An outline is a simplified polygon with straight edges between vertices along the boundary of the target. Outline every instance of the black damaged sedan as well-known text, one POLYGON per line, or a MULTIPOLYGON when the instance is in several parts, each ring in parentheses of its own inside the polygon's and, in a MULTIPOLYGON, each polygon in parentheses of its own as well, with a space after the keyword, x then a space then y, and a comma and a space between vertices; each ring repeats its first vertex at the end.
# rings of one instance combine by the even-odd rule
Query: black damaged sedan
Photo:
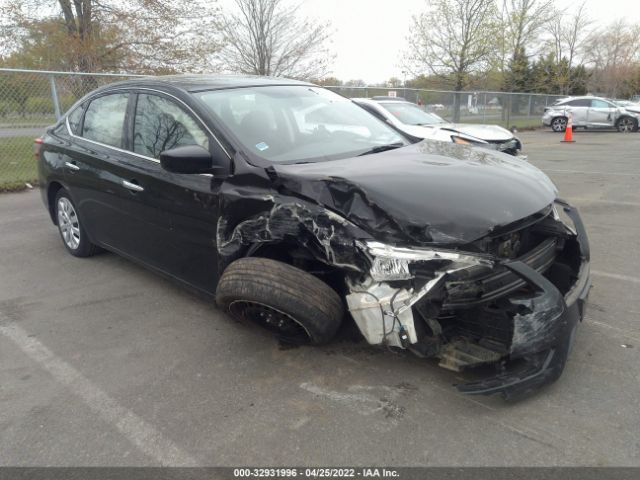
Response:
POLYGON ((347 99, 315 85, 282 79, 215 76, 172 76, 126 81, 98 89, 79 101, 41 140, 39 166, 41 195, 70 255, 87 258, 102 249, 113 251, 215 298, 219 306, 236 318, 261 324, 285 342, 318 344, 330 341, 343 322, 353 320, 367 343, 407 349, 422 357, 438 358, 441 366, 456 371, 486 365, 482 379, 456 387, 465 393, 521 396, 557 379, 563 371, 590 287, 588 241, 577 210, 559 198, 552 182, 535 167, 505 154, 442 142, 413 143, 347 99))

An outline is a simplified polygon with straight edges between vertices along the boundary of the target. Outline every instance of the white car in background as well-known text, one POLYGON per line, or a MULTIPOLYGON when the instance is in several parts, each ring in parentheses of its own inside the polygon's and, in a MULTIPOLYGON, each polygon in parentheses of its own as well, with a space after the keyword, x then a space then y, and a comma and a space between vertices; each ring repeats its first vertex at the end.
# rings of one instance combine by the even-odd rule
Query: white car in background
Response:
POLYGON ((526 161, 526 156, 520 154, 522 147, 521 141, 510 131, 497 125, 451 123, 434 113, 427 112, 417 105, 402 99, 386 97, 384 99, 352 98, 352 101, 382 120, 408 135, 419 138, 473 145, 499 151, 513 155, 526 161))
POLYGON ((550 126, 554 132, 563 132, 566 128, 569 115, 571 114, 573 128, 579 127, 589 129, 614 128, 621 132, 630 132, 637 131, 640 118, 640 108, 627 105, 619 105, 612 101, 604 98, 591 96, 582 96, 578 97, 571 97, 559 100, 554 105, 546 107, 541 122, 546 126, 550 126))

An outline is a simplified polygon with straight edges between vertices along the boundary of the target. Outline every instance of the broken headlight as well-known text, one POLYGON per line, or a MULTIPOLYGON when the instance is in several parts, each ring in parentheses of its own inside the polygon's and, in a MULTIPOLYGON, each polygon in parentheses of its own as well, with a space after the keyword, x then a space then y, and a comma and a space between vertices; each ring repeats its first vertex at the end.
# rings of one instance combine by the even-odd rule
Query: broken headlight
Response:
POLYGON ((451 139, 453 143, 465 145, 480 146, 484 148, 496 149, 495 145, 480 139, 473 139, 469 137, 465 137, 458 135, 451 135, 451 139))
POLYGON ((415 269, 422 265, 431 265, 434 271, 453 271, 476 266, 492 267, 493 263, 491 256, 487 255, 462 253, 452 250, 424 248, 417 248, 395 247, 372 241, 367 241, 361 245, 371 259, 370 277, 379 282, 385 281, 406 280, 415 278, 415 269))

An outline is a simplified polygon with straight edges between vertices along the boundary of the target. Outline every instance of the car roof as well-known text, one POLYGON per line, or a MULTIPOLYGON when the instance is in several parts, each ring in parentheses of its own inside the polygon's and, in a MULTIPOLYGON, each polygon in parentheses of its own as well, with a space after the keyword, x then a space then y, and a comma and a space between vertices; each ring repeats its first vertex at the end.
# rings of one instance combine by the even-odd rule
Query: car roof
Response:
POLYGON ((391 96, 374 96, 370 98, 375 101, 384 101, 388 100, 395 101, 405 101, 407 100, 403 97, 391 96))
POLYGON ((389 99, 383 100, 379 99, 375 98, 351 98, 351 100, 356 102, 363 103, 371 104, 386 103, 407 103, 412 104, 408 101, 403 99, 394 99, 394 97, 384 97, 389 99))
POLYGON ((612 100, 605 97, 603 97, 592 95, 584 95, 582 96, 572 96, 564 98, 557 100, 558 103, 563 103, 568 101, 584 99, 589 99, 587 100, 596 99, 610 101, 612 100))
POLYGON ((251 87, 258 86, 272 86, 293 85, 310 86, 315 84, 306 82, 284 78, 251 75, 199 74, 182 74, 178 75, 139 77, 110 84, 102 88, 105 89, 116 87, 123 88, 121 87, 167 86, 183 90, 189 92, 193 92, 222 89, 251 87))

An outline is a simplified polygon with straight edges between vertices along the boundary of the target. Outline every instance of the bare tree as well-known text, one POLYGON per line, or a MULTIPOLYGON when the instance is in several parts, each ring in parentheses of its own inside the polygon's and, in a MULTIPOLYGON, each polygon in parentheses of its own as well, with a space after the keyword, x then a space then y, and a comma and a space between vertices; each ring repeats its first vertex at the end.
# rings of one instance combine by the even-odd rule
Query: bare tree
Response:
POLYGON ((299 16, 299 5, 290 3, 286 0, 234 0, 238 11, 225 13, 221 28, 224 44, 220 57, 222 69, 238 73, 299 78, 321 78, 327 73, 330 56, 326 45, 329 37, 329 25, 299 16))
POLYGON ((640 61, 640 25, 630 25, 623 20, 619 20, 604 28, 593 32, 587 41, 585 49, 587 62, 592 66, 593 70, 591 85, 594 90, 613 97, 621 95, 625 82, 632 76, 640 61))
MULTIPOLYGON (((414 16, 410 33, 407 39, 410 48, 405 59, 406 68, 415 75, 423 74, 425 70, 434 75, 450 79, 455 91, 462 91, 467 84, 469 75, 482 69, 488 65, 495 45, 496 9, 494 0, 431 0, 427 3, 430 8, 427 12, 414 16)), ((454 120, 459 121, 460 93, 454 97, 454 120)))
POLYGON ((589 34, 589 27, 593 22, 589 18, 585 7, 586 1, 582 2, 573 15, 568 15, 564 12, 557 12, 549 22, 547 26, 547 31, 552 39, 550 41, 552 50, 555 54, 555 58, 558 63, 563 58, 567 59, 569 68, 573 67, 581 50, 589 34))
POLYGON ((505 57, 513 60, 518 53, 525 49, 533 55, 541 33, 550 20, 555 15, 554 0, 503 0, 501 14, 502 24, 501 28, 505 57))
POLYGON ((567 15, 565 12, 559 11, 549 20, 546 30, 550 38, 547 44, 547 50, 553 52, 556 64, 566 61, 567 71, 566 87, 567 93, 571 90, 573 82, 572 75, 574 67, 583 64, 581 53, 583 53, 584 46, 589 34, 589 28, 592 22, 588 17, 584 1, 575 11, 574 15, 567 15))

